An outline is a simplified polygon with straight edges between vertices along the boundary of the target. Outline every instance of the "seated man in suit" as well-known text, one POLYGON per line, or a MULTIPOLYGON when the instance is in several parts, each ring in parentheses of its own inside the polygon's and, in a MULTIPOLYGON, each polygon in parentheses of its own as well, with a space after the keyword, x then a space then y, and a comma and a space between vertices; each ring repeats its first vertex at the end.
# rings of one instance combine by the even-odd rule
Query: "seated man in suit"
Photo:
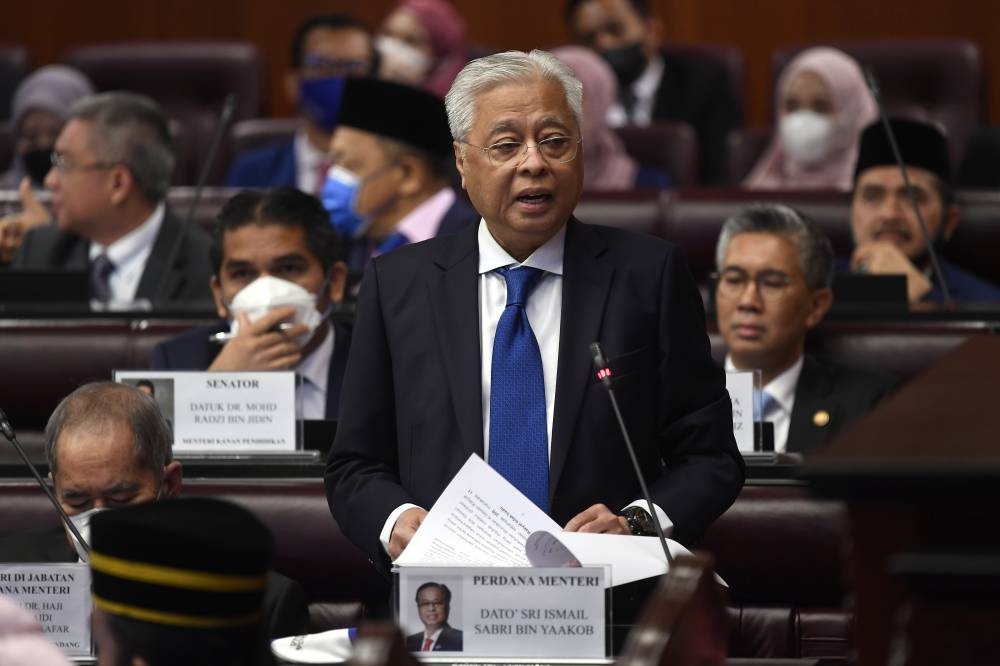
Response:
POLYGON ((133 506, 95 516, 92 526, 90 565, 92 580, 94 637, 101 665, 156 666, 171 664, 191 666, 263 666, 273 664, 264 624, 268 568, 274 556, 274 539, 269 529, 256 516, 240 506, 212 498, 190 498, 133 506))
POLYGON ((175 160, 166 119, 157 104, 150 99, 133 93, 113 92, 83 98, 70 109, 68 121, 56 141, 52 167, 44 181, 52 193, 52 207, 57 224, 39 227, 26 234, 12 265, 14 269, 89 270, 91 298, 103 303, 129 304, 139 300, 207 303, 211 297, 207 282, 210 275, 207 235, 194 227, 185 227, 166 206, 165 200, 175 160))
POLYGON ((435 582, 425 582, 418 587, 415 598, 418 609, 418 614, 425 627, 425 631, 406 636, 406 649, 412 652, 447 651, 463 651, 463 632, 453 628, 447 623, 450 611, 451 591, 446 585, 435 582))
POLYGON ((733 91, 741 82, 732 82, 724 68, 710 61, 672 58, 661 52, 662 25, 651 14, 648 0, 567 0, 565 10, 567 30, 574 42, 594 49, 608 61, 619 80, 619 102, 609 110, 608 123, 613 127, 628 125, 646 125, 659 120, 688 123, 696 133, 700 150, 700 171, 703 184, 723 182, 727 134, 742 124, 742 113, 733 91))
POLYGON ((732 433, 732 410, 721 369, 711 359, 701 299, 679 250, 668 242, 611 228, 586 225, 572 218, 583 187, 581 151, 582 87, 566 65, 544 51, 512 51, 474 60, 460 72, 446 98, 455 159, 464 186, 483 221, 456 232, 375 257, 366 270, 359 297, 355 336, 345 377, 341 419, 324 475, 331 509, 345 535, 383 569, 406 548, 428 510, 471 454, 479 455, 568 531, 647 534, 655 531, 605 390, 596 379, 589 345, 599 340, 608 352, 620 403, 661 524, 681 542, 694 539, 732 503, 742 486, 745 470, 732 433))
MULTIPOLYGON (((49 419, 45 435, 50 478, 55 496, 87 541, 89 523, 94 514, 100 511, 176 497, 181 491, 183 473, 181 462, 172 459, 172 435, 156 403, 139 390, 124 384, 97 382, 82 386, 61 401, 49 419)), ((75 541, 63 527, 12 535, 0 540, 0 562, 76 562, 78 558, 75 541)), ((273 572, 268 579, 267 606, 270 636, 294 635, 306 629, 308 622, 305 596, 299 584, 273 572)))
POLYGON ((308 19, 296 30, 291 49, 291 68, 285 76, 284 91, 287 99, 299 109, 300 126, 292 139, 275 142, 237 155, 226 179, 227 187, 259 187, 292 186, 311 194, 318 194, 328 168, 327 155, 331 134, 336 125, 337 109, 323 94, 322 80, 332 77, 353 76, 368 76, 373 73, 376 59, 372 36, 367 28, 355 18, 345 15, 319 15, 308 19))
MULTIPOLYGON (((855 171, 850 220, 856 246, 850 260, 850 270, 865 273, 906 275, 909 302, 944 302, 944 294, 932 270, 928 247, 907 194, 903 177, 881 121, 868 126, 863 132, 855 171)), ((940 256, 941 250, 957 229, 961 213, 953 197, 948 147, 944 135, 932 125, 909 120, 895 119, 891 123, 907 173, 930 238, 939 254, 939 264, 951 298, 957 301, 1000 301, 1000 289, 940 256)))
POLYGON ((727 370, 760 370, 763 391, 762 418, 774 423, 774 451, 809 452, 847 424, 865 414, 895 385, 890 378, 829 363, 805 353, 805 334, 819 324, 832 303, 832 249, 829 241, 812 220, 784 205, 756 205, 727 219, 719 236, 716 253, 717 268, 715 297, 718 328, 728 349, 725 365, 727 370))
POLYGON ((218 215, 211 248, 213 272, 210 283, 220 321, 214 325, 196 328, 156 345, 152 353, 152 369, 187 370, 296 370, 303 379, 296 396, 300 419, 336 419, 343 373, 352 332, 348 323, 328 320, 328 315, 343 298, 347 270, 340 258, 339 236, 329 223, 325 210, 317 199, 294 188, 284 187, 265 192, 241 192, 228 201, 218 215), (236 333, 223 343, 218 334, 236 333))
POLYGON ((479 214, 457 196, 451 185, 453 171, 451 143, 445 106, 441 100, 427 92, 399 84, 372 79, 353 79, 346 82, 340 114, 340 123, 330 143, 331 156, 336 166, 330 172, 322 197, 332 221, 350 245, 349 266, 353 272, 361 272, 371 256, 381 254, 400 246, 456 231, 479 220, 479 214))

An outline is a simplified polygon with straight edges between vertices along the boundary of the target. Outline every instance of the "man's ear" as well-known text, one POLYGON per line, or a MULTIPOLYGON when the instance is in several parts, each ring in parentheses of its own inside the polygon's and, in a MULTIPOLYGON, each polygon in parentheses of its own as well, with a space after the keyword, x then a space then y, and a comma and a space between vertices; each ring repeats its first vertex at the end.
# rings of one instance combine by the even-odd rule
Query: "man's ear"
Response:
POLYGON ((180 461, 174 460, 166 465, 164 469, 164 474, 162 488, 162 498, 170 498, 178 496, 181 490, 183 474, 182 465, 180 461))
POLYGON ((297 107, 299 102, 299 76, 297 71, 289 69, 284 75, 282 83, 285 95, 287 99, 292 105, 297 107))
POLYGON ((945 213, 941 234, 942 241, 946 242, 950 240, 957 229, 960 221, 960 210, 957 204, 952 203, 948 207, 945 213))
POLYGON ((661 19, 652 16, 646 19, 645 18, 647 33, 645 41, 645 46, 647 51, 647 55, 651 58, 655 56, 663 43, 665 27, 661 19))
POLYGON ((421 159, 415 155, 405 153, 398 158, 398 164, 401 177, 398 190, 399 194, 405 197, 411 197, 421 192, 425 186, 427 178, 427 170, 421 159))
POLYGON ((327 295, 330 303, 338 303, 342 301, 345 292, 348 270, 346 264, 342 261, 336 261, 330 268, 330 277, 327 295))
POLYGON ((117 206, 124 202, 130 194, 137 186, 134 176, 130 170, 124 165, 116 165, 110 169, 109 173, 110 179, 110 199, 112 204, 117 206))
POLYGON ((226 308, 222 292, 221 284, 217 274, 213 274, 210 278, 210 287, 215 305, 217 314, 220 319, 229 319, 229 314, 228 309, 226 308))
POLYGON ((815 327, 822 321, 832 304, 833 300, 833 291, 829 288, 821 288, 812 292, 810 296, 810 310, 806 318, 806 325, 809 330, 815 327))
POLYGON ((465 172, 464 156, 462 151, 463 146, 459 141, 454 141, 453 146, 456 168, 461 178, 461 185, 463 190, 467 190, 465 172))

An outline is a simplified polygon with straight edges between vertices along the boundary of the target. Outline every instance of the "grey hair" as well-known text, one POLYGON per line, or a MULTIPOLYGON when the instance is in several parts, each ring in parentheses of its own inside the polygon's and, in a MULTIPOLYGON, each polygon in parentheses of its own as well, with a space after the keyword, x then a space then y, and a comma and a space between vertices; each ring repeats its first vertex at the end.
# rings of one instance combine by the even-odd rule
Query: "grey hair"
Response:
POLYGON ((784 237, 796 247, 800 266, 809 289, 830 287, 833 275, 833 251, 830 241, 814 221, 794 208, 779 204, 754 204, 729 217, 724 223, 717 242, 716 253, 716 269, 722 271, 726 252, 733 237, 745 233, 769 233, 784 237))
POLYGON ((563 90, 567 104, 574 116, 578 127, 582 127, 582 85, 570 68, 547 51, 535 49, 529 52, 509 51, 478 58, 470 62, 459 72, 445 98, 445 102, 452 139, 459 142, 466 139, 474 123, 474 105, 478 95, 500 85, 539 77, 551 80, 559 84, 563 90))
POLYGON ((132 433, 134 454, 139 465, 151 471, 158 482, 162 481, 166 465, 172 460, 172 433, 155 400, 131 386, 112 382, 94 382, 79 387, 60 402, 48 420, 45 430, 46 453, 50 472, 55 478, 57 469, 57 444, 63 432, 80 429, 102 430, 118 426, 127 426, 132 433))
POLYGON ((98 161, 107 164, 123 164, 129 168, 141 193, 150 201, 155 203, 164 200, 169 187, 175 160, 167 122, 160 108, 152 99, 139 94, 124 92, 109 92, 89 96, 81 99, 71 107, 69 117, 94 123, 89 146, 98 161))

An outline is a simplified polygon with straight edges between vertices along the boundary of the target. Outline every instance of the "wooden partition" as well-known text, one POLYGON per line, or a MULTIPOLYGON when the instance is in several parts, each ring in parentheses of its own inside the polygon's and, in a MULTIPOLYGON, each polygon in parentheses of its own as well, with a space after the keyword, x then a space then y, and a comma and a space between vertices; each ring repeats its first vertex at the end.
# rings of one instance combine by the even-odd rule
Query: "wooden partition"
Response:
MULTIPOLYGON (((722 42, 741 48, 747 63, 746 99, 748 124, 766 124, 770 107, 771 52, 780 45, 836 39, 959 37, 976 41, 983 50, 987 74, 988 104, 992 123, 1000 122, 1000 2, 946 2, 942 0, 760 0, 651 0, 657 16, 663 20, 665 38, 677 42, 722 42)), ((5 3, 0 24, 0 40, 26 44, 36 65, 57 61, 63 51, 86 43, 135 40, 236 39, 255 42, 265 55, 267 112, 276 116, 292 113, 281 92, 281 77, 289 61, 289 43, 297 23, 313 13, 336 11, 351 12, 374 27, 394 4, 394 0, 295 0, 286 3, 269 0, 161 0, 157 2, 136 2, 129 0, 96 0, 84 3, 57 0, 53 3, 5 3)), ((498 49, 548 47, 565 41, 562 0, 489 0, 453 0, 468 21, 471 41, 498 49)))

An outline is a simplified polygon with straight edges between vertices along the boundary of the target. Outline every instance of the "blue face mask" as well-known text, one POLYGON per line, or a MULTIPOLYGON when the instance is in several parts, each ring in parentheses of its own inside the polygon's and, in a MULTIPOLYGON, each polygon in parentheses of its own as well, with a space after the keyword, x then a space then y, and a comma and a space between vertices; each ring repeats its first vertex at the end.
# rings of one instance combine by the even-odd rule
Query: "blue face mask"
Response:
POLYGON ((300 111, 317 126, 327 132, 333 132, 338 123, 341 102, 343 95, 346 79, 342 76, 314 79, 304 79, 299 82, 299 99, 300 111))
POLYGON ((362 181, 353 173, 338 166, 333 166, 329 171, 320 194, 320 198, 330 217, 331 224, 344 238, 354 238, 361 237, 365 232, 369 224, 370 220, 357 212, 355 206, 362 181))

